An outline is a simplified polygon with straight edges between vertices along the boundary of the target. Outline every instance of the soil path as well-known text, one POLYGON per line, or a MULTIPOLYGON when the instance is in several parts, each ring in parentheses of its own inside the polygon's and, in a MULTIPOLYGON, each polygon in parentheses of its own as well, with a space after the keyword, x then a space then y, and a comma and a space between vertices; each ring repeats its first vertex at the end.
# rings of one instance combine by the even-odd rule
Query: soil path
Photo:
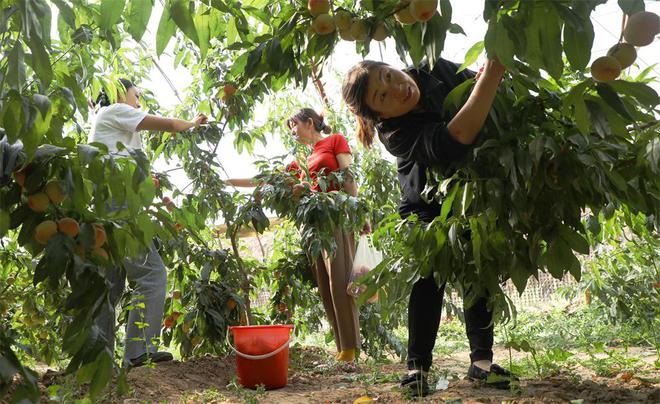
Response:
MULTIPOLYGON (((351 403, 358 398, 366 395, 381 403, 410 402, 399 389, 397 379, 405 370, 405 364, 360 365, 355 369, 342 368, 329 361, 330 354, 318 348, 292 348, 290 358, 289 384, 281 389, 263 392, 238 388, 235 383, 235 358, 231 356, 222 358, 206 356, 188 361, 159 364, 153 368, 136 368, 129 373, 129 385, 133 388, 129 396, 116 400, 124 403, 153 402, 173 402, 196 403, 200 402, 227 403, 257 402, 270 404, 281 403, 351 403)), ((596 376, 581 368, 578 374, 574 372, 540 380, 523 380, 518 391, 502 391, 479 386, 461 377, 467 367, 466 354, 460 353, 442 359, 442 366, 447 372, 449 383, 448 389, 436 391, 422 402, 475 402, 490 403, 513 402, 517 403, 558 402, 568 402, 582 399, 584 403, 647 403, 660 403, 660 373, 649 364, 652 373, 651 377, 625 379, 620 376, 609 378, 596 376)), ((505 352, 496 352, 496 356, 503 358, 505 352)))

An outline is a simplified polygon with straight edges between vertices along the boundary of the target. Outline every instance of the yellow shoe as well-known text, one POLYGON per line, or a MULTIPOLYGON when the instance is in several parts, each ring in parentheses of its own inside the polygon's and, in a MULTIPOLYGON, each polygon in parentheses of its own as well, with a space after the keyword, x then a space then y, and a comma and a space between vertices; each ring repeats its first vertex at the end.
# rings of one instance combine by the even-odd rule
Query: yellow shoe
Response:
POLYGON ((337 359, 339 361, 347 362, 351 362, 355 361, 355 354, 356 352, 355 347, 351 349, 343 350, 338 354, 337 359))

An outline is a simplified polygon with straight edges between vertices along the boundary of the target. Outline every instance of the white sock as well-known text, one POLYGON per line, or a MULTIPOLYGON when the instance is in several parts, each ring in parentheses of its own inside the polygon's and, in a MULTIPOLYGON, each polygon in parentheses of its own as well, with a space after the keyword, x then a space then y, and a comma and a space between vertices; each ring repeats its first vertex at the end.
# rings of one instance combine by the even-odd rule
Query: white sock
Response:
POLYGON ((408 375, 411 376, 420 373, 423 375, 421 376, 426 376, 428 372, 424 371, 420 369, 413 369, 408 371, 408 375))
POLYGON ((486 371, 490 371, 490 368, 492 364, 492 361, 486 360, 481 360, 473 362, 473 366, 474 365, 479 368, 486 371))

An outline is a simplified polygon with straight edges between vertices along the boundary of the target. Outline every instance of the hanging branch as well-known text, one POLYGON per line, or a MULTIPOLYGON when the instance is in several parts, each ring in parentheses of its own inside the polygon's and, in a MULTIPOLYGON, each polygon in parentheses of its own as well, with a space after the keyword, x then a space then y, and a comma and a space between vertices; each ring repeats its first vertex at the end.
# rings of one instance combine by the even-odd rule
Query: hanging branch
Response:
POLYGON ((317 66, 310 60, 311 69, 312 73, 312 77, 314 84, 323 103, 326 109, 330 108, 330 103, 324 88, 324 86, 319 77, 317 70, 317 66))
POLYGON ((150 57, 152 61, 163 77, 179 101, 183 104, 183 101, 179 93, 169 78, 156 59, 146 47, 142 41, 136 41, 146 54, 150 57))

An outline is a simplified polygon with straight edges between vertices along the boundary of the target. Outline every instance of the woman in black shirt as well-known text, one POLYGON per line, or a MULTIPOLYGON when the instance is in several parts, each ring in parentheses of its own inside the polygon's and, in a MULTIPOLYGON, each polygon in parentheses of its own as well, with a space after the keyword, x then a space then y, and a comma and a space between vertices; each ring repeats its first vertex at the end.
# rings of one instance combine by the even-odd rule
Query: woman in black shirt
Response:
MULTIPOLYGON (((488 60, 467 101, 453 117, 446 116, 442 108, 444 100, 449 92, 464 81, 475 77, 474 73, 467 70, 457 73, 458 65, 440 58, 431 71, 424 66, 417 70, 412 69, 400 70, 381 62, 364 61, 353 67, 346 75, 342 90, 344 100, 358 120, 358 139, 366 148, 372 145, 376 129, 380 140, 391 155, 397 156, 397 169, 402 195, 399 211, 403 218, 415 213, 421 221, 430 222, 440 214, 440 205, 436 202, 426 203, 421 196, 426 184, 426 170, 431 167, 445 169, 463 157, 475 141, 484 124, 505 69, 498 60, 488 60)), ((445 284, 437 286, 433 277, 419 279, 413 287, 409 302, 408 319, 409 332, 408 351, 408 375, 402 379, 402 386, 410 389, 413 395, 428 395, 427 373, 432 363, 432 351, 439 325, 445 284)), ((466 328, 471 350, 471 365, 468 371, 468 378, 484 381, 493 387, 508 388, 513 376, 506 370, 492 362, 493 329, 491 312, 486 309, 487 298, 483 297, 465 311, 466 328)))

